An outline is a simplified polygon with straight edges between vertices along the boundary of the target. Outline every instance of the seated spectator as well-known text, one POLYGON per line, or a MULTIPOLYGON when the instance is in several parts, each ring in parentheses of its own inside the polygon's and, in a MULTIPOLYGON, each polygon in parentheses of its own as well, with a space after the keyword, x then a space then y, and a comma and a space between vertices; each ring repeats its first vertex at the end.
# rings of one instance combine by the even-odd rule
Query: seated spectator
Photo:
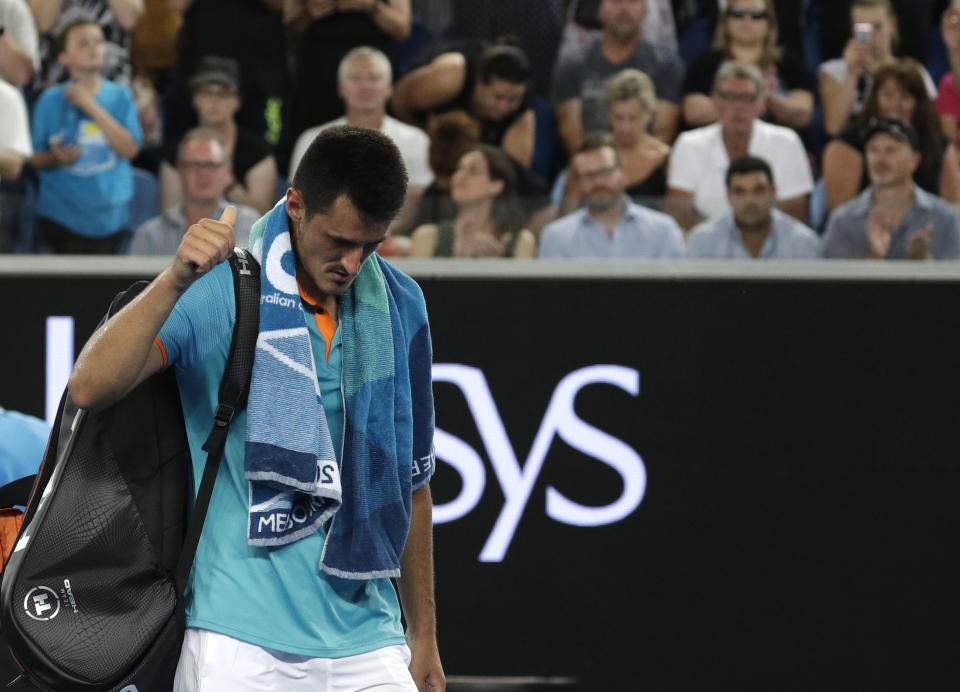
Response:
POLYGON ((429 127, 430 116, 454 110, 465 111, 480 123, 482 142, 503 148, 527 169, 532 161, 535 137, 535 119, 529 96, 531 73, 527 56, 519 47, 505 43, 495 43, 484 48, 475 58, 462 51, 443 52, 428 64, 413 70, 397 82, 391 101, 392 111, 404 121, 429 127))
POLYGON ((942 131, 934 106, 926 91, 919 69, 920 65, 908 57, 877 69, 874 78, 874 87, 859 118, 824 148, 823 175, 828 210, 832 210, 855 196, 870 183, 864 163, 864 147, 863 134, 873 118, 880 117, 911 122, 920 142, 921 161, 914 174, 914 180, 924 190, 952 202, 960 200, 960 174, 956 149, 942 131))
POLYGON ((730 60, 718 70, 714 83, 714 97, 719 115, 719 122, 682 133, 673 147, 669 161, 667 208, 684 229, 689 229, 704 219, 724 215, 730 211, 724 184, 725 176, 730 161, 748 154, 762 158, 770 164, 777 182, 777 198, 780 208, 788 214, 802 221, 806 220, 808 195, 813 189, 813 180, 807 155, 798 134, 792 129, 764 122, 759 118, 764 109, 764 81, 759 69, 752 65, 730 60))
POLYGON ((59 47, 58 40, 67 26, 81 20, 92 21, 100 26, 105 42, 105 58, 101 73, 105 79, 129 87, 132 76, 130 57, 131 33, 144 11, 144 0, 27 0, 31 10, 40 36, 39 49, 40 67, 33 84, 34 91, 38 92, 60 83, 66 76, 66 68, 59 60, 59 47))
POLYGON ((389 59, 381 51, 368 47, 359 47, 348 52, 339 65, 339 94, 346 107, 345 116, 305 131, 298 138, 292 154, 288 179, 292 180, 303 154, 316 136, 327 127, 346 124, 378 130, 391 138, 396 144, 405 162, 408 176, 407 201, 391 228, 392 233, 409 231, 421 195, 434 179, 428 161, 429 138, 422 130, 399 121, 386 114, 386 106, 391 94, 392 73, 389 59))
POLYGON ((679 55, 644 41, 641 28, 646 12, 645 0, 601 0, 598 10, 598 18, 603 28, 602 38, 585 45, 581 50, 561 56, 554 75, 554 105, 558 129, 568 154, 578 151, 585 132, 609 131, 609 125, 603 99, 608 79, 625 68, 639 69, 652 78, 658 98, 652 128, 655 136, 667 143, 672 141, 677 129, 684 65, 679 55))
POLYGON ((19 178, 24 162, 33 154, 32 150, 27 111, 21 91, 0 80, 0 180, 11 181, 19 178))
POLYGON ((434 180, 426 189, 421 197, 414 227, 451 218, 456 214, 456 208, 450 196, 451 177, 456 168, 460 158, 470 147, 480 141, 480 128, 476 121, 463 111, 449 111, 433 118, 428 129, 429 145, 429 163, 434 175, 434 180))
POLYGON ((36 473, 43 459, 51 427, 41 419, 15 411, 9 411, 0 406, 0 486, 36 473))
POLYGON ((707 221, 695 227, 688 238, 687 257, 698 258, 739 259, 812 259, 820 256, 820 239, 813 230, 775 208, 776 189, 771 168, 763 159, 745 155, 733 161, 727 171, 726 180, 728 199, 733 210, 730 214, 707 221))
POLYGON ((859 259, 960 259, 960 215, 952 205, 922 190, 913 180, 913 175, 921 160, 919 138, 911 125, 905 121, 877 119, 865 133, 866 163, 871 185, 856 198, 837 208, 829 218, 824 239, 824 256, 830 258, 859 259))
POLYGON ((714 48, 693 62, 688 69, 684 86, 683 115, 688 126, 697 127, 715 122, 719 116, 711 94, 714 77, 721 64, 727 60, 736 60, 752 64, 760 69, 764 77, 767 115, 775 123, 796 129, 804 129, 809 125, 813 114, 815 86, 802 59, 779 46, 777 18, 773 0, 730 0, 717 25, 714 48))
MULTIPOLYGON (((153 255, 174 256, 187 229, 204 218, 219 219, 228 203, 221 195, 232 180, 229 158, 217 132, 208 128, 199 127, 188 132, 181 141, 177 151, 177 169, 183 194, 181 203, 167 210, 162 214, 146 221, 135 232, 129 252, 134 255, 153 255)), ((261 214, 255 210, 243 205, 235 205, 237 213, 234 228, 237 247, 247 247, 250 230, 261 214)))
POLYGON ((0 25, 3 29, 0 39, 0 79, 18 88, 22 88, 26 86, 39 66, 39 35, 30 8, 24 0, 1 0, 0 5, 0 25))
MULTIPOLYGON (((849 10, 854 33, 843 50, 843 57, 826 61, 820 66, 819 75, 824 129, 828 135, 837 136, 848 124, 851 119, 860 115, 872 90, 874 73, 881 67, 892 62, 897 41, 897 24, 894 12, 889 0, 853 0, 849 10)), ((922 76, 931 99, 936 97, 936 88, 928 73, 923 68, 922 76)))
POLYGON ((625 195, 625 176, 615 149, 607 137, 591 135, 587 137, 571 161, 570 172, 577 180, 581 195, 586 203, 585 207, 548 224, 542 231, 539 254, 541 258, 573 258, 644 259, 676 258, 684 256, 684 242, 681 230, 670 216, 636 204, 625 195))
POLYGON ((951 6, 944 12, 941 23, 941 34, 946 47, 950 65, 950 71, 941 79, 935 105, 939 116, 942 130, 955 147, 960 146, 960 92, 958 88, 960 84, 960 9, 951 6))
MULTIPOLYGON (((218 132, 230 156, 233 178, 223 195, 229 202, 249 206, 264 214, 276 203, 277 165, 270 146, 262 137, 236 124, 234 117, 240 105, 239 92, 239 74, 236 60, 214 56, 201 59, 199 69, 189 83, 200 126, 210 128, 218 132)), ((164 208, 172 207, 180 202, 182 195, 179 176, 176 170, 175 149, 171 149, 160 166, 160 181, 161 201, 164 208)))
MULTIPOLYGON (((627 194, 637 203, 659 210, 663 210, 663 199, 666 193, 666 165, 671 147, 648 133, 656 105, 656 95, 653 84, 649 77, 639 70, 625 69, 608 81, 605 97, 605 102, 612 130, 612 144, 616 150, 623 169, 627 194)), ((580 201, 577 192, 577 184, 573 176, 568 176, 561 211, 565 213, 579 206, 580 201)))
POLYGON ((476 144, 461 156, 451 177, 450 192, 456 211, 456 218, 418 227, 411 237, 410 257, 498 257, 531 258, 536 255, 536 241, 534 235, 524 227, 524 214, 517 198, 514 168, 503 151, 486 144, 476 144))
POLYGON ((105 59, 105 46, 101 26, 89 20, 78 20, 65 28, 59 40, 59 59, 69 73, 70 81, 47 89, 39 97, 33 112, 31 166, 38 171, 36 238, 39 249, 58 253, 115 254, 127 236, 128 205, 133 193, 133 178, 130 162, 136 155, 142 140, 135 102, 130 89, 102 78, 99 74, 105 59))

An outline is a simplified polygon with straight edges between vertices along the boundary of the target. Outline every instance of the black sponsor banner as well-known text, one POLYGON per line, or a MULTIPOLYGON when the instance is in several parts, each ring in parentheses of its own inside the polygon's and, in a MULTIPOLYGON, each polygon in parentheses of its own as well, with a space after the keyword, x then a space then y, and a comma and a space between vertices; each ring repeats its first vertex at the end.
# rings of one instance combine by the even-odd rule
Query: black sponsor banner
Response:
MULTIPOLYGON (((457 280, 424 279, 435 345, 438 470, 432 486, 438 521, 435 533, 441 649, 449 675, 553 675, 579 678, 588 690, 821 689, 943 689, 960 678, 956 547, 960 477, 958 331, 950 314, 960 295, 959 283, 888 281, 457 280)), ((73 316, 77 351, 115 293, 132 279, 78 278, 69 282, 1 277, 8 337, 2 341, 2 405, 43 416, 47 316, 73 316)))

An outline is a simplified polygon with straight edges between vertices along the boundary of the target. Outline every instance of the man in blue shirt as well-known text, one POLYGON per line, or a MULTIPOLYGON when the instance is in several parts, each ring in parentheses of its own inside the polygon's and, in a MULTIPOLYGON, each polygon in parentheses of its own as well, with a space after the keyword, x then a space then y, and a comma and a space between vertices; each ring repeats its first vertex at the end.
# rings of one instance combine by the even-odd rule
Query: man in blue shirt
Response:
POLYGON ((607 136, 592 135, 587 137, 571 161, 569 172, 573 175, 586 206, 547 225, 542 232, 539 250, 539 258, 669 259, 682 257, 685 251, 682 231, 672 217, 636 204, 625 195, 625 178, 617 153, 607 136))
POLYGON ((733 211, 726 215, 702 223, 693 229, 687 243, 687 256, 695 258, 751 259, 812 259, 820 256, 820 240, 814 231, 775 207, 776 195, 772 169, 766 161, 759 157, 745 156, 734 160, 729 166, 726 176, 727 195, 733 211))
MULTIPOLYGON (((419 286, 375 255, 406 195, 406 173, 400 153, 390 139, 373 130, 346 126, 324 130, 308 148, 283 201, 253 227, 251 251, 261 262, 260 332, 247 406, 232 423, 186 593, 187 629, 174 688, 175 692, 276 690, 375 689, 391 692, 446 689, 437 647, 433 593, 430 476, 434 467, 429 327, 419 286), (400 604, 389 577, 397 577, 407 629, 401 627, 400 604)), ((138 298, 105 324, 83 348, 68 386, 74 400, 81 408, 103 408, 168 364, 176 368, 196 481, 203 472, 202 444, 212 422, 235 317, 232 276, 223 260, 233 251, 236 210, 229 206, 219 220, 203 219, 189 228, 172 262, 138 298)))
POLYGON ((831 215, 824 234, 824 256, 828 258, 852 259, 960 260, 960 215, 951 204, 922 190, 913 181, 913 174, 920 162, 918 136, 910 123, 894 119, 876 118, 871 121, 864 136, 867 172, 871 183, 859 196, 835 209, 831 215))

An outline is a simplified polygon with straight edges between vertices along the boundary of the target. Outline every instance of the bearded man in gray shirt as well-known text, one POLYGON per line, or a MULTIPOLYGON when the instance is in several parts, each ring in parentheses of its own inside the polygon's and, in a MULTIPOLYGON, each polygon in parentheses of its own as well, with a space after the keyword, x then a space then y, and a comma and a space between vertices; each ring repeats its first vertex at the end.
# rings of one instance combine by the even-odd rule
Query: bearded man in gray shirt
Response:
POLYGON ((921 159, 916 131, 908 122, 877 117, 868 124, 864 137, 867 170, 871 184, 857 197, 834 210, 827 225, 824 240, 824 256, 828 258, 863 259, 960 259, 960 214, 947 202, 924 191, 913 182, 912 176, 921 159))

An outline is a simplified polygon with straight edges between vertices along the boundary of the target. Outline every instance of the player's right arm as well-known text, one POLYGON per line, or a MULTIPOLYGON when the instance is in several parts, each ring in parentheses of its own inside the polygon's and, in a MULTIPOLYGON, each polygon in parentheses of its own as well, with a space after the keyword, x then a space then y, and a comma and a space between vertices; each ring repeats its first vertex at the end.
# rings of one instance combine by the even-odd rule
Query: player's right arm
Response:
POLYGON ((68 383, 68 388, 75 403, 81 408, 100 409, 115 403, 148 377, 161 369, 164 364, 163 356, 155 338, 181 296, 198 279, 228 257, 234 246, 234 224, 237 210, 229 205, 219 220, 204 219, 190 227, 184 237, 171 264, 139 295, 95 332, 82 349, 68 383))

